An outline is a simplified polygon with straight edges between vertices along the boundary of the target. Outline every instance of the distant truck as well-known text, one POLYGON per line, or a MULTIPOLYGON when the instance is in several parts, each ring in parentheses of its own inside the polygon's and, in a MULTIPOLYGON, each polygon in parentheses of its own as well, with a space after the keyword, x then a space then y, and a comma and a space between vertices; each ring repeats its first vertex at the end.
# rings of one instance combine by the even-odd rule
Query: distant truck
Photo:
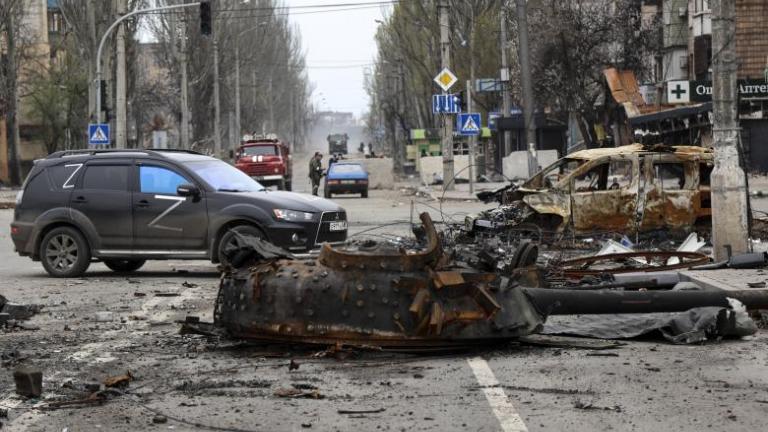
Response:
POLYGON ((348 154, 347 144, 349 139, 348 134, 345 133, 341 134, 332 134, 328 135, 327 139, 328 143, 328 151, 330 155, 337 154, 348 154))
POLYGON ((265 186, 275 185, 281 190, 291 190, 292 164, 289 145, 277 139, 258 138, 244 141, 237 150, 235 166, 242 171, 265 186))

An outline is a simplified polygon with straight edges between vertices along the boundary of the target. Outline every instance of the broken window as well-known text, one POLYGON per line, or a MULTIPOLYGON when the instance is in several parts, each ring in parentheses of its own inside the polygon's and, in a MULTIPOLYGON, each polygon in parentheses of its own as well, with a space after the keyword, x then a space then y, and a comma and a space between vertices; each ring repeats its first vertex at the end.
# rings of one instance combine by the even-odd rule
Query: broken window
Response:
POLYGON ((623 159, 617 159, 611 161, 608 168, 609 169, 608 176, 609 184, 607 189, 611 190, 628 189, 632 182, 632 161, 623 159))
POLYGON ((550 166, 544 171, 532 178, 526 187, 538 188, 545 187, 552 187, 567 177, 579 167, 584 164, 585 161, 580 159, 562 159, 550 166))
POLYGON ((708 186, 711 184, 710 181, 711 174, 714 167, 712 163, 700 163, 699 167, 700 185, 703 186, 708 186))
POLYGON ((623 159, 615 159, 596 166, 585 173, 577 177, 574 181, 574 192, 586 192, 627 189, 629 188, 632 182, 632 161, 623 159))
POLYGON ((607 190, 607 181, 608 163, 606 162, 592 168, 586 172, 576 177, 574 181, 574 192, 589 192, 603 190, 607 190))
POLYGON ((679 190, 684 188, 685 184, 685 171, 683 163, 654 163, 654 174, 657 182, 661 184, 663 190, 679 190))

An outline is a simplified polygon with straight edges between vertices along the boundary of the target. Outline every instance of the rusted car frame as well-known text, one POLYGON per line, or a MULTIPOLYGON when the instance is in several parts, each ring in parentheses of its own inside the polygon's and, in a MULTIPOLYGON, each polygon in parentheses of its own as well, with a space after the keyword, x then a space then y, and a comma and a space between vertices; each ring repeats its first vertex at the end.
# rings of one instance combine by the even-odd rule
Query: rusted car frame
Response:
POLYGON ((517 189, 507 191, 502 198, 502 204, 523 203, 528 211, 525 221, 535 223, 560 232, 570 228, 575 234, 586 234, 603 231, 642 232, 658 229, 687 230, 697 223, 707 220, 711 216, 709 178, 714 161, 711 149, 687 146, 670 147, 664 146, 647 147, 639 144, 620 147, 579 151, 559 160, 543 170, 517 189))

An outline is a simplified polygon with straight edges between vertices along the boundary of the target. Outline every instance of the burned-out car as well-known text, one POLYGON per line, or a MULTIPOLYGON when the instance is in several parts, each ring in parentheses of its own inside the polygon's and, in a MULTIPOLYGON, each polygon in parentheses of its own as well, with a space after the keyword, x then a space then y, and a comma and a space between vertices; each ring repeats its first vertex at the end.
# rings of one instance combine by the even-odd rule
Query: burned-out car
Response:
POLYGON ((714 162, 712 149, 689 146, 648 146, 634 144, 615 148, 590 149, 572 153, 549 166, 518 187, 511 186, 499 191, 494 195, 503 205, 467 220, 468 228, 475 230, 491 229, 529 222, 541 228, 561 232, 571 229, 576 235, 608 231, 631 232, 643 232, 661 229, 686 230, 699 223, 708 221, 711 216, 710 177, 714 162))

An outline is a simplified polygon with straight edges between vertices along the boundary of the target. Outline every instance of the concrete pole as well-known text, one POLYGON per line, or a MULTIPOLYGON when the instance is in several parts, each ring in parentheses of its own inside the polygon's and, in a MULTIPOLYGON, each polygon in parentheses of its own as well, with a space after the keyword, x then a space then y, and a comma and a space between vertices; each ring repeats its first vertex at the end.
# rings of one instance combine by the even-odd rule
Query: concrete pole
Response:
POLYGON ((532 79, 531 74, 530 55, 527 18, 527 0, 516 0, 518 23, 519 52, 523 95, 523 106, 528 152, 528 165, 529 177, 533 176, 537 171, 538 163, 536 155, 536 133, 534 121, 534 101, 532 79))
MULTIPOLYGON (((474 7, 470 2, 470 27, 468 37, 470 64, 470 78, 467 82, 466 90, 467 100, 467 112, 473 112, 473 87, 475 80, 475 67, 476 67, 474 47, 474 7)), ((469 143, 469 162, 468 166, 469 186, 469 193, 474 195, 475 170, 474 166, 476 161, 475 153, 477 142, 477 136, 469 136, 468 145, 469 143)), ((482 125, 477 125, 481 130, 482 134, 482 125)))
POLYGON ((242 139, 241 122, 241 99, 240 76, 240 61, 238 41, 236 39, 235 54, 235 125, 234 123, 236 140, 233 145, 236 149, 242 139))
MULTIPOLYGON (((453 146, 453 116, 446 114, 441 115, 442 123, 442 141, 443 171, 443 180, 444 190, 455 190, 454 171, 453 146)), ((441 64, 443 68, 450 68, 451 66, 449 33, 450 29, 448 10, 448 4, 446 0, 440 0, 439 5, 440 36, 441 50, 441 64)))
POLYGON ((214 31, 213 40, 213 48, 214 84, 213 93, 215 114, 214 123, 214 157, 220 158, 222 149, 220 129, 221 117, 220 92, 219 73, 219 66, 218 43, 216 33, 214 31))
MULTIPOLYGON (((96 60, 89 62, 88 72, 89 82, 93 84, 89 86, 88 106, 89 122, 100 122, 100 115, 96 111, 96 94, 100 91, 100 87, 96 85, 96 64, 100 61, 97 57, 96 60)), ((95 13, 96 7, 95 0, 88 0, 86 11, 89 39, 91 42, 90 50, 91 56, 97 56, 97 47, 98 41, 96 33, 95 13)))
MULTIPOLYGON (((469 151, 468 162, 469 190, 470 194, 474 194, 474 146, 475 136, 467 136, 468 142, 468 147, 469 151)), ((471 94, 472 90, 472 79, 466 81, 467 112, 471 113, 473 109, 472 104, 472 98, 471 94)))
MULTIPOLYGON (((394 167, 396 175, 403 175, 406 152, 406 144, 405 131, 402 125, 402 121, 397 123, 395 131, 395 149, 394 153, 395 159, 394 167)), ((405 99, 404 94, 405 90, 404 79, 404 70, 402 61, 398 61, 396 85, 397 87, 396 95, 398 107, 398 112, 405 116, 405 99)))
MULTIPOLYGON (((237 147, 237 134, 235 130, 237 121, 233 112, 229 110, 228 117, 228 137, 230 144, 226 149, 234 151, 237 147)), ((229 152, 225 150, 225 159, 229 159, 229 152)))
POLYGON ((188 57, 186 41, 187 37, 187 24, 185 19, 183 25, 183 30, 180 39, 180 46, 181 94, 181 126, 180 130, 181 140, 181 147, 184 149, 190 149, 190 115, 188 99, 188 57))
POLYGON ((257 74, 255 68, 252 72, 252 77, 251 75, 252 81, 251 85, 252 89, 252 111, 257 105, 258 100, 257 83, 258 85, 257 78, 257 74))
MULTIPOLYGON (((116 116, 115 121, 115 147, 118 149, 123 149, 127 147, 127 139, 126 135, 127 125, 127 105, 126 62, 125 39, 125 24, 121 23, 117 30, 116 46, 116 101, 115 112, 116 116)), ((127 10, 127 0, 118 0, 118 15, 123 16, 127 10)))
POLYGON ((735 52, 735 5, 733 0, 711 0, 712 19, 713 115, 713 132, 715 164, 711 177, 712 231, 715 261, 719 261, 728 258, 728 247, 733 255, 748 252, 748 202, 745 173, 740 163, 738 110, 737 99, 737 60, 735 52))
POLYGON ((7 53, 8 81, 10 86, 8 94, 9 98, 7 105, 8 110, 6 114, 6 133, 8 144, 8 169, 9 179, 12 185, 21 185, 23 181, 20 151, 20 139, 18 106, 19 104, 18 75, 16 59, 16 35, 17 29, 14 16, 15 12, 13 10, 9 12, 7 19, 7 34, 6 43, 7 53))
MULTIPOLYGON (((274 103, 268 103, 269 111, 268 109, 269 115, 269 133, 275 133, 275 129, 274 103)), ((273 77, 271 72, 268 81, 268 89, 269 101, 274 101, 273 88, 273 77)))
MULTIPOLYGON (((508 117, 511 115, 511 107, 509 79, 509 67, 507 57, 508 41, 506 17, 505 10, 506 12, 505 1, 500 14, 500 36, 501 58, 501 68, 502 72, 500 74, 503 81, 502 100, 502 117, 508 117)), ((511 150, 511 134, 508 129, 503 132, 502 150, 499 154, 503 157, 507 155, 511 150)))

